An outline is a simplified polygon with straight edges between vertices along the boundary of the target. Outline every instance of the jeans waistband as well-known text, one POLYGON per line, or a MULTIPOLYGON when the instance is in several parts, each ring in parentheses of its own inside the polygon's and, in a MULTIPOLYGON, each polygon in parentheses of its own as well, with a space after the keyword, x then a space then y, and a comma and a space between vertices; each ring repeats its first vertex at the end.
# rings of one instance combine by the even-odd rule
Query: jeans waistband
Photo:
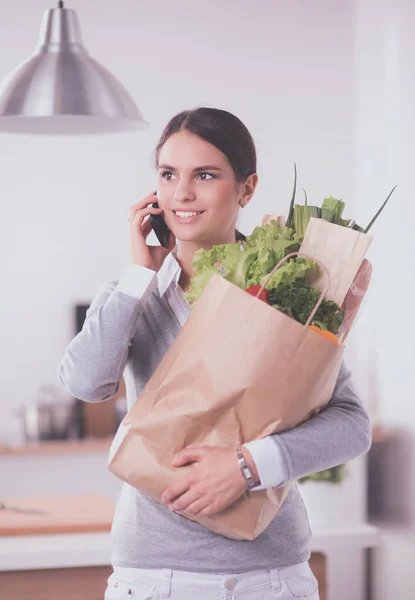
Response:
MULTIPOLYGON (((228 573, 224 574, 191 572, 166 568, 160 569, 143 569, 114 566, 114 575, 133 585, 140 582, 152 585, 160 585, 162 590, 169 591, 171 587, 189 591, 197 591, 201 587, 207 591, 236 590, 242 591, 271 582, 274 591, 278 592, 281 586, 281 579, 291 576, 306 575, 310 573, 310 568, 308 562, 304 562, 295 565, 268 570, 255 570, 242 573, 228 573)), ((164 597, 168 597, 167 593, 164 597)))

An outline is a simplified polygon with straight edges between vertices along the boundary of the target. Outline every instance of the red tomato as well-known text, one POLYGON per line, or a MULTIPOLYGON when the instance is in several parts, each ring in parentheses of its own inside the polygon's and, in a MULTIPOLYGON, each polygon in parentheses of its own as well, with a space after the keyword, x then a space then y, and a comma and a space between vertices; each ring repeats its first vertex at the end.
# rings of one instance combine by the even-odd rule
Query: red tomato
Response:
MULTIPOLYGON (((262 286, 258 285, 253 285, 246 289, 247 290, 245 291, 254 296, 257 296, 262 286)), ((264 288, 260 294, 258 298, 263 301, 267 303, 268 303, 268 291, 264 288)))

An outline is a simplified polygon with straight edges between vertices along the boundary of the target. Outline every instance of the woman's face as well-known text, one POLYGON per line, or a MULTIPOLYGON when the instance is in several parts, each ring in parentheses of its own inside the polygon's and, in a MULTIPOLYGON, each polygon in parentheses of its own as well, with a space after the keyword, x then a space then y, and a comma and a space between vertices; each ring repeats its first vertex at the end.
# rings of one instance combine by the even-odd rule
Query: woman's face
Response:
POLYGON ((244 194, 245 184, 236 183, 234 172, 226 156, 216 147, 186 130, 182 130, 169 138, 160 150, 159 157, 157 188, 158 204, 163 211, 163 216, 169 228, 178 240, 204 245, 235 242, 235 226, 240 205, 248 203, 244 194))

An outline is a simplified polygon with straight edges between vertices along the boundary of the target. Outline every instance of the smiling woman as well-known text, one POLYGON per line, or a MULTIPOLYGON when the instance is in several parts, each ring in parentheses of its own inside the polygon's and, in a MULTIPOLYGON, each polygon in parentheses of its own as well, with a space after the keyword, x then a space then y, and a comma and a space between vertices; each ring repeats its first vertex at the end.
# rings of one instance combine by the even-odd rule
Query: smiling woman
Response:
MULTIPOLYGON (((348 372, 344 367, 329 407, 303 425, 281 433, 242 444, 241 453, 220 445, 179 448, 173 462, 179 472, 175 485, 166 486, 159 503, 125 483, 117 504, 112 531, 114 544, 112 558, 114 573, 110 578, 106 598, 121 598, 123 589, 140 598, 148 593, 177 600, 189 597, 205 600, 215 597, 257 600, 303 598, 319 600, 318 584, 309 566, 311 534, 304 506, 296 486, 291 486, 280 510, 265 531, 252 540, 242 542, 216 533, 183 515, 210 516, 227 508, 244 494, 284 485, 301 475, 321 470, 328 463, 339 464, 365 451, 369 440, 368 418, 353 389, 348 372)), ((183 293, 193 274, 192 259, 198 248, 210 249, 217 244, 235 243, 238 237, 236 226, 239 210, 251 200, 258 182, 254 142, 245 125, 230 112, 204 107, 175 115, 166 127, 156 148, 157 190, 130 208, 131 264, 119 281, 108 282, 97 294, 88 311, 82 330, 69 345, 61 363, 59 376, 63 386, 75 397, 92 402, 106 400, 116 395, 121 378, 125 378, 128 409, 140 401, 140 395, 187 320, 191 309, 183 293), (146 240, 152 229, 150 215, 163 217, 170 233, 167 246, 149 246, 146 240)))
MULTIPOLYGON (((251 134, 243 123, 234 115, 226 111, 201 107, 194 110, 185 111, 173 117, 164 130, 157 146, 155 160, 159 175, 158 192, 160 206, 175 211, 209 211, 203 219, 199 219, 199 232, 197 238, 191 237, 192 240, 211 245, 212 235, 216 243, 234 242, 245 239, 243 235, 235 229, 239 209, 247 205, 253 195, 258 181, 256 159, 256 150, 251 134)), ((187 236, 194 236, 193 232, 180 232, 187 236)))
POLYGON ((177 250, 177 259, 182 269, 180 284, 186 290, 193 274, 192 259, 197 248, 210 248, 213 244, 241 242, 245 238, 236 228, 239 210, 247 205, 254 193, 258 180, 256 172, 256 150, 251 134, 237 117, 225 111, 201 107, 191 111, 185 111, 173 117, 163 132, 155 152, 155 165, 158 172, 157 193, 158 203, 163 212, 165 222, 179 243, 177 250))

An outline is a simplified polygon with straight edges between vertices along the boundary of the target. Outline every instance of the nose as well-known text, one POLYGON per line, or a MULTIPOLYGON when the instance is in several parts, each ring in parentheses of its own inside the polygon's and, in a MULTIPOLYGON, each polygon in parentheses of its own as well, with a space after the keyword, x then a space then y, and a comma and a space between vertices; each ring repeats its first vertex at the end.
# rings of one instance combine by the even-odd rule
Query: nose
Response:
POLYGON ((178 184, 174 193, 174 199, 178 202, 194 201, 196 197, 195 194, 190 184, 185 182, 186 181, 181 180, 178 184))

